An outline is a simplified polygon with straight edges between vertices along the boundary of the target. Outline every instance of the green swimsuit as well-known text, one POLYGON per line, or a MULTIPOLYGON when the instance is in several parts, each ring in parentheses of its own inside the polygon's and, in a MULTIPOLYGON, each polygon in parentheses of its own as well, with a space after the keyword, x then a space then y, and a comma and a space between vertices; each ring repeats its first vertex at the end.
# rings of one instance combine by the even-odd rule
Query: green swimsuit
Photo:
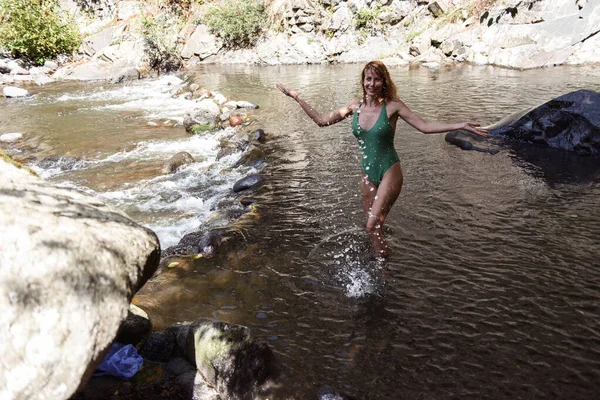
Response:
POLYGON ((357 138, 362 155, 360 166, 365 175, 378 187, 386 171, 394 164, 400 160, 395 150, 393 142, 395 134, 387 116, 385 103, 382 104, 381 112, 377 120, 371 129, 367 130, 361 129, 358 119, 362 102, 357 111, 354 113, 352 125, 353 134, 357 138))

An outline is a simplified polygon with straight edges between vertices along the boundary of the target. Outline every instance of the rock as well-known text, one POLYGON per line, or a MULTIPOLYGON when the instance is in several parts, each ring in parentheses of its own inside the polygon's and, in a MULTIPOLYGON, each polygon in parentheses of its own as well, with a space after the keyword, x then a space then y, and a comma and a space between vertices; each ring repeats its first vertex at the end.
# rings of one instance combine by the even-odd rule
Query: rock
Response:
POLYGON ((259 129, 255 131, 252 136, 252 139, 261 143, 263 143, 266 139, 266 135, 263 129, 259 129))
POLYGON ((58 188, 5 162, 0 160, 0 210, 0 235, 2 239, 2 251, 0 255, 0 341, 3 345, 3 353, 0 362, 0 397, 10 399, 67 399, 89 378, 112 343, 119 327, 125 318, 133 295, 155 271, 159 263, 160 247, 156 234, 138 225, 119 211, 86 194, 72 189, 58 188))
POLYGON ((46 60, 44 63, 44 67, 45 67, 51 70, 55 70, 58 68, 58 64, 55 62, 50 60, 46 60))
POLYGON ((222 241, 220 231, 212 230, 207 233, 203 235, 198 246, 198 253, 203 255, 205 259, 206 258, 211 258, 215 256, 218 248, 222 241))
POLYGON ((173 325, 168 330, 174 332, 180 350, 187 360, 194 364, 209 385, 215 388, 223 398, 232 399, 245 399, 254 398, 258 391, 271 380, 276 379, 279 374, 272 351, 266 344, 260 343, 255 340, 247 327, 206 319, 199 319, 195 321, 173 325))
POLYGON ((165 363, 180 355, 177 345, 174 333, 170 330, 151 333, 141 345, 138 352, 144 359, 156 362, 165 363))
POLYGON ((115 35, 115 33, 120 29, 116 26, 111 26, 97 33, 87 37, 83 41, 81 47, 84 53, 91 57, 92 56, 106 48, 111 45, 115 35))
POLYGON ((239 180, 235 183, 232 190, 236 193, 246 190, 252 190, 257 189, 263 185, 265 179, 261 175, 257 174, 252 174, 248 176, 239 180))
POLYGON ((242 118, 238 115, 231 115, 229 118, 229 122, 232 127, 238 126, 242 124, 242 118))
POLYGON ((235 101, 237 108, 256 109, 260 108, 259 107, 259 105, 246 101, 235 101))
POLYGON ((123 1, 119 1, 116 5, 117 15, 117 20, 121 21, 122 20, 126 20, 131 18, 141 13, 142 9, 142 4, 138 1, 132 1, 127 0, 123 1))
POLYGON ((7 63, 3 60, 0 60, 0 73, 3 74, 9 74, 11 70, 7 63))
POLYGON ((13 142, 17 141, 23 137, 23 134, 18 132, 12 132, 14 133, 9 133, 1 134, 0 137, 0 142, 10 143, 13 142))
POLYGON ((142 309, 132 304, 131 304, 126 318, 120 325, 115 341, 124 344, 131 344, 135 346, 149 336, 152 331, 152 324, 147 315, 142 309))
POLYGON ((500 136, 515 140, 523 141, 576 152, 582 154, 600 154, 600 114, 598 110, 600 106, 600 93, 587 90, 579 90, 558 97, 535 108, 524 115, 517 113, 515 117, 509 116, 490 128, 490 136, 500 136))
POLYGON ((329 23, 325 27, 325 29, 334 32, 343 32, 347 31, 350 27, 352 22, 352 14, 346 3, 343 3, 333 14, 329 23))
POLYGON ((69 170, 73 169, 77 163, 81 161, 79 158, 70 156, 58 157, 60 156, 52 156, 39 161, 37 164, 37 166, 44 169, 48 169, 57 168, 62 171, 69 170))
POLYGON ((436 17, 440 17, 447 12, 448 8, 448 5, 447 0, 435 0, 430 3, 429 2, 428 8, 431 13, 436 17))
POLYGON ((217 119, 220 113, 219 106, 211 99, 203 99, 197 103, 196 109, 191 113, 187 114, 184 119, 184 125, 187 131, 189 126, 196 125, 206 125, 210 127, 211 130, 216 124, 217 119))
POLYGON ((175 172, 179 168, 184 165, 186 165, 194 162, 194 157, 189 153, 184 151, 176 154, 163 164, 161 171, 162 174, 169 174, 175 172))
POLYGON ((250 146, 240 159, 235 163, 234 168, 243 165, 253 167, 257 167, 263 163, 265 156, 263 150, 258 147, 254 146, 250 146))
POLYGON ((3 93, 5 97, 10 98, 16 98, 29 96, 30 94, 27 90, 20 88, 11 86, 7 86, 3 88, 3 93))
POLYGON ((224 45, 211 33, 206 25, 201 24, 197 26, 194 32, 187 41, 181 52, 181 57, 185 59, 189 59, 196 55, 200 61, 217 54, 224 45))

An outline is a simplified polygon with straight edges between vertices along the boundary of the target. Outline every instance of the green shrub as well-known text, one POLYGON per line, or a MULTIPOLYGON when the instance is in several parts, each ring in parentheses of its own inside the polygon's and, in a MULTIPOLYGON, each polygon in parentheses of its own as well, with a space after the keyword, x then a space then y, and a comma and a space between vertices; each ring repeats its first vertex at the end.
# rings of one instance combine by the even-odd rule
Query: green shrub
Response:
POLYGON ((182 61, 178 51, 178 33, 181 28, 182 22, 179 16, 172 12, 165 11, 160 13, 155 16, 147 16, 142 19, 141 24, 141 32, 145 45, 145 55, 151 69, 161 72, 167 72, 180 69, 182 61))
POLYGON ((60 54, 71 53, 78 48, 81 42, 76 24, 68 13, 60 8, 58 0, 0 0, 0 46, 8 50, 16 57, 25 57, 37 64, 43 64, 45 60, 50 59, 60 54))
POLYGON ((359 10, 356 16, 355 23, 355 27, 357 30, 376 31, 380 24, 379 21, 379 16, 381 12, 381 8, 376 7, 374 8, 363 8, 359 10))
POLYGON ((232 48, 247 47, 253 44, 259 36, 267 18, 266 17, 264 6, 261 0, 222 0, 218 4, 212 5, 204 17, 204 21, 208 26, 210 31, 224 41, 226 46, 232 48))

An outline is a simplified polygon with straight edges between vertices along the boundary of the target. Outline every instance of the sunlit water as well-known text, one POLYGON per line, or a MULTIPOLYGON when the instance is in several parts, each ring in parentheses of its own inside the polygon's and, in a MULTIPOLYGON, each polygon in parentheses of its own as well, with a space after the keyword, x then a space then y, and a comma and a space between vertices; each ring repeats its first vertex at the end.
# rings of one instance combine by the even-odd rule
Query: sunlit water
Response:
MULTIPOLYGON (((192 81, 236 100, 246 100, 259 104, 246 131, 262 127, 267 133, 266 187, 257 195, 259 219, 224 244, 215 260, 185 261, 161 272, 145 287, 135 301, 149 312, 157 330, 178 321, 209 317, 246 325, 275 351, 285 373, 280 398, 308 398, 326 384, 361 399, 528 398, 596 399, 600 386, 600 206, 600 161, 536 147, 518 145, 494 155, 463 151, 444 142, 442 135, 423 135, 399 121, 396 142, 404 173, 403 192, 385 224, 393 256, 386 264, 370 258, 359 195, 358 147, 347 122, 318 129, 293 101, 273 87, 279 81, 297 89, 310 104, 323 111, 338 108, 358 93, 359 64, 342 66, 204 67, 187 72, 192 81)), ((60 84, 31 89, 37 94, 28 100, 1 100, 0 117, 2 132, 24 132, 24 144, 10 147, 16 158, 77 157, 75 166, 63 169, 56 163, 31 165, 50 181, 79 188, 117 206, 158 233, 163 248, 176 243, 182 235, 197 228, 223 198, 232 198, 230 188, 237 179, 256 170, 231 168, 239 155, 216 161, 220 134, 204 137, 188 136, 178 123, 192 103, 176 96, 181 84, 169 77, 123 85, 97 84, 60 84), (170 176, 159 175, 161 163, 182 149, 201 160, 170 176)), ((469 120, 486 126, 512 113, 580 88, 600 91, 600 68, 557 68, 524 72, 466 65, 453 70, 391 69, 404 102, 427 120, 469 120)))

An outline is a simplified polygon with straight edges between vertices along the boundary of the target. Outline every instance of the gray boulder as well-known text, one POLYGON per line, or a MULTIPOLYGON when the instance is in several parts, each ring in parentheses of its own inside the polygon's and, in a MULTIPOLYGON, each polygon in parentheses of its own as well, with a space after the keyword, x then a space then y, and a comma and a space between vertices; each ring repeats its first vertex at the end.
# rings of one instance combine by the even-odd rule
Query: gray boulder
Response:
POLYGON ((30 95, 30 93, 25 89, 20 88, 11 86, 7 86, 3 88, 3 92, 4 96, 8 98, 12 98, 25 97, 30 95))
POLYGON ((104 357, 128 311, 131 298, 154 272, 158 266, 160 251, 158 239, 152 231, 138 225, 122 213, 88 195, 72 189, 58 188, 5 161, 0 161, 0 234, 2 238, 0 256, 0 340, 4 348, 0 360, 0 398, 13 399, 65 399, 70 397, 80 385, 84 384, 104 357))
POLYGON ((181 52, 181 58, 189 59, 196 55, 201 61, 213 55, 215 55, 222 49, 223 45, 214 35, 210 33, 206 25, 198 25, 193 33, 187 41, 181 52))

